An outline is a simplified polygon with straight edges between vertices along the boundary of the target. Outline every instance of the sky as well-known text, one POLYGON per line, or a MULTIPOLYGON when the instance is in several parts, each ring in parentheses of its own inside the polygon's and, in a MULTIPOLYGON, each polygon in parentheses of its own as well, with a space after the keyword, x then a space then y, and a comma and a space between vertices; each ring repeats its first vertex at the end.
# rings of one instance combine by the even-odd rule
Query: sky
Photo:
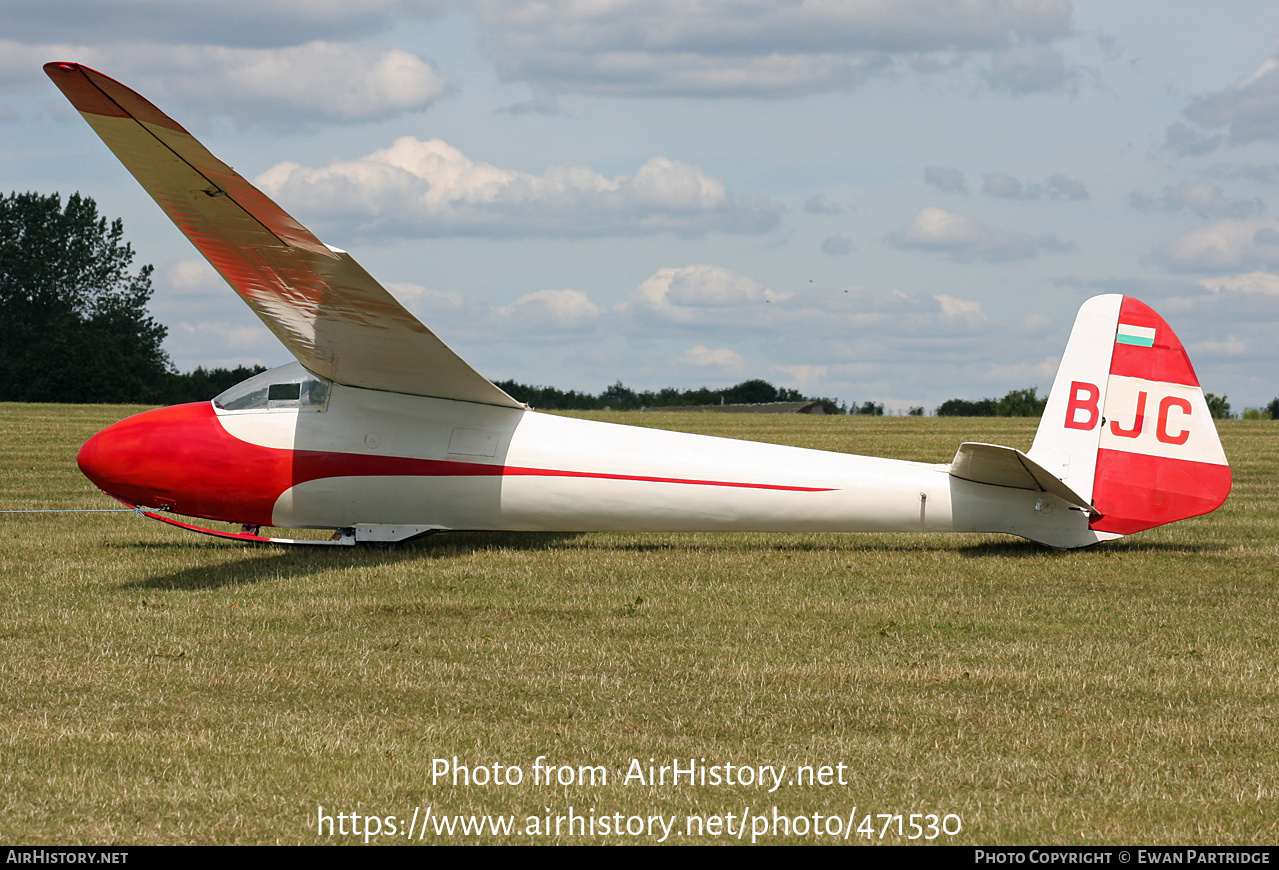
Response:
POLYGON ((1127 293, 1157 309, 1185 343, 1205 391, 1227 396, 1235 412, 1279 397, 1279 22, 1272 2, 986 0, 226 0, 0 0, 0 189, 92 196, 105 216, 122 219, 139 264, 155 265, 153 315, 170 329, 165 348, 178 369, 289 362, 290 356, 190 246, 41 72, 48 60, 83 62, 144 94, 327 243, 350 252, 429 327, 489 378, 597 392, 619 380, 635 389, 723 387, 754 378, 851 403, 882 402, 890 413, 1050 385, 1078 306, 1094 294, 1127 293))

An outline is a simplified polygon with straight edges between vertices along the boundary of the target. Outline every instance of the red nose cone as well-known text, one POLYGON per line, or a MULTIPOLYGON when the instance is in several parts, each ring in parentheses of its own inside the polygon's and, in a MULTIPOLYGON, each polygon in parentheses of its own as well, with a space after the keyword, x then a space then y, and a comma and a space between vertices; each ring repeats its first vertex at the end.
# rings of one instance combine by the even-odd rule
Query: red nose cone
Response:
POLYGON ((113 485, 109 470, 118 463, 112 461, 110 443, 114 440, 110 435, 113 426, 91 437, 81 448, 77 455, 77 464, 83 474, 103 491, 113 493, 113 485))
POLYGON ((114 424, 93 436, 83 445, 77 456, 77 462, 82 472, 103 491, 131 502, 149 507, 173 508, 172 500, 160 496, 172 475, 156 467, 156 451, 171 434, 176 417, 185 418, 190 414, 173 414, 191 406, 180 406, 139 414, 114 424))
POLYGON ((76 459, 81 470, 100 489, 130 503, 195 517, 269 525, 275 500, 288 485, 289 467, 286 451, 271 451, 232 438, 219 423, 210 403, 198 403, 153 410, 124 419, 90 438, 82 447, 76 459))

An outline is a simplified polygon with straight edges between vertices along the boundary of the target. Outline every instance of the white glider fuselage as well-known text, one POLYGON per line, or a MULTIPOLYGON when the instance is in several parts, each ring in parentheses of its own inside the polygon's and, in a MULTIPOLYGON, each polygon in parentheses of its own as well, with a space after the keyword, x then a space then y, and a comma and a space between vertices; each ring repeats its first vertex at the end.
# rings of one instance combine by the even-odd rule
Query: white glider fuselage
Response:
POLYGON ((1045 494, 975 483, 950 476, 950 465, 868 457, 568 418, 534 411, 412 396, 333 385, 325 410, 219 411, 217 422, 238 441, 270 449, 347 456, 353 473, 295 482, 277 496, 270 524, 282 527, 402 526, 418 529, 499 529, 537 531, 1008 531, 1072 547, 1102 539, 1088 529, 1088 514, 1067 508, 1045 511, 1045 494), (418 460, 400 472, 379 462, 392 458, 418 460))

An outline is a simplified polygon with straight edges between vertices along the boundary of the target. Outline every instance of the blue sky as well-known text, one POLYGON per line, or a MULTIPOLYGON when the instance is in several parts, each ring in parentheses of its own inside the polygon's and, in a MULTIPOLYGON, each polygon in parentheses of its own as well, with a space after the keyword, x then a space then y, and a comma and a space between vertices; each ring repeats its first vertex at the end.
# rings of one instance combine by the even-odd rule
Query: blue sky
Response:
POLYGON ((1279 396, 1279 41, 1273 3, 1069 3, 1062 0, 898 0, 894 2, 568 0, 227 0, 219 5, 178 0, 5 0, 0 7, 0 164, 6 189, 90 194, 106 216, 122 217, 140 262, 156 265, 154 313, 171 330, 167 347, 177 367, 287 362, 288 355, 177 232, 40 72, 47 60, 83 61, 146 95, 330 244, 347 250, 485 375, 595 391, 619 379, 636 388, 722 386, 753 377, 850 402, 883 401, 890 411, 1050 384, 1077 305, 1095 293, 1128 292, 1158 309, 1185 341, 1206 391, 1228 395, 1236 411, 1279 396))

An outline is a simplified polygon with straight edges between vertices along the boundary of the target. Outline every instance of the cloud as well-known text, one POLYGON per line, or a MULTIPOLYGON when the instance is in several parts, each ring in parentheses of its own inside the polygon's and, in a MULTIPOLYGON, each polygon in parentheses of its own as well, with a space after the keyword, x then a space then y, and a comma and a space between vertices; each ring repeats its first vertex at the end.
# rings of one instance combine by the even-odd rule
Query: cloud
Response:
POLYGON ((1018 200, 1036 200, 1042 197, 1058 200, 1076 201, 1089 199, 1089 193, 1083 183, 1059 173, 1052 175, 1043 183, 1024 186, 1020 180, 1009 174, 1001 172, 993 172, 984 176, 982 192, 995 197, 1018 200))
POLYGON ((855 246, 852 240, 840 234, 836 234, 826 238, 821 245, 821 250, 828 255, 835 256, 846 255, 856 250, 855 246))
POLYGON ((479 0, 483 44, 504 79, 530 81, 553 89, 617 95, 751 96, 770 97, 793 96, 856 86, 871 76, 893 70, 899 63, 918 69, 965 52, 1008 51, 1021 41, 1036 46, 1029 51, 1032 73, 1017 73, 1013 59, 993 63, 992 83, 1009 90, 1043 89, 1051 83, 1048 41, 1070 35, 1072 8, 1068 0, 973 0, 961 4, 943 0, 903 0, 895 3, 791 2, 784 0, 709 0, 694 4, 673 0, 622 0, 606 3, 584 3, 573 0, 479 0))
POLYGON ((450 90, 450 84, 430 63, 407 51, 317 41, 276 49, 237 48, 203 45, 157 45, 115 44, 107 46, 21 45, 0 41, 0 84, 15 87, 30 79, 50 57, 67 57, 104 72, 143 94, 163 108, 176 102, 190 112, 223 116, 239 126, 281 126, 309 122, 358 122, 384 119, 425 108, 450 90))
POLYGON ((386 286, 401 303, 424 322, 433 326, 447 320, 456 321, 464 319, 476 324, 488 315, 488 309, 481 301, 469 299, 456 290, 439 290, 408 282, 388 282, 386 286))
POLYGON ((1226 138, 1221 134, 1206 134, 1201 131, 1196 131, 1183 122, 1176 122, 1167 128, 1165 135, 1165 148, 1174 153, 1184 157, 1200 156, 1212 152, 1221 146, 1226 138))
POLYGON ((1074 243, 1060 239, 1055 233, 1051 233, 1038 236, 1035 241, 1037 245, 1040 249, 1057 253, 1069 253, 1074 251, 1078 246, 1074 243))
POLYGON ((1191 121, 1205 128, 1226 128, 1230 145, 1241 145, 1256 141, 1279 141, 1279 55, 1273 55, 1263 61, 1255 71, 1222 90, 1193 98, 1183 114, 1191 121))
POLYGON ((509 305, 495 309, 495 314, 516 324, 522 329, 545 332, 575 331, 592 328, 605 312, 583 292, 570 289, 555 290, 547 289, 523 295, 509 305))
POLYGON ((1152 258, 1174 272, 1222 272, 1274 267, 1279 266, 1279 221, 1266 220, 1224 219, 1204 227, 1188 231, 1152 253, 1152 258))
POLYGON ((886 237, 891 244, 902 249, 945 253, 958 262, 969 262, 977 259, 987 262, 1000 262, 1033 257, 1036 253, 1036 244, 1030 236, 1018 233, 1008 233, 969 217, 953 214, 938 208, 924 208, 909 224, 886 237))
POLYGON ((518 116, 521 115, 536 114, 549 117, 568 114, 561 107, 556 96, 539 90, 530 100, 510 105, 496 111, 518 116))
POLYGON ((984 176, 982 192, 995 197, 1011 199, 1032 199, 1036 197, 1027 191, 1019 180, 1008 174, 1000 172, 994 172, 984 176))
POLYGON ((692 366, 701 369, 713 369, 724 375, 736 374, 746 370, 747 366, 746 360, 738 353, 728 348, 709 348, 705 345, 699 344, 684 352, 681 356, 671 362, 677 365, 692 366))
POLYGON ((1258 271, 1202 280, 1201 284, 1216 295, 1240 294, 1279 298, 1279 275, 1270 272, 1258 271))
POLYGON ((157 283, 165 288, 170 295, 187 296, 203 296, 228 292, 228 286, 224 280, 207 261, 201 258, 188 258, 174 263, 166 268, 158 278, 157 283))
POLYGON ((990 66, 985 73, 986 80, 992 88, 1016 95, 1044 92, 1063 92, 1073 83, 1077 73, 1067 67, 1064 57, 1058 50, 1046 45, 1028 45, 997 52, 992 57, 990 66))
POLYGON ((723 310, 768 304, 782 298, 753 278, 718 266, 700 264, 677 268, 661 268, 639 286, 618 309, 649 319, 678 324, 688 324, 721 318, 723 310))
POLYGON ((1083 183, 1061 174, 1054 174, 1047 179, 1043 186, 1046 196, 1051 199, 1074 201, 1086 200, 1090 198, 1089 194, 1083 183))
POLYGON ((1217 218, 1222 217, 1245 218, 1258 216, 1264 209, 1261 199, 1243 200, 1228 200, 1220 187, 1204 182, 1184 182, 1178 185, 1165 187, 1162 195, 1157 199, 1138 193, 1131 193, 1129 199, 1133 207, 1143 211, 1177 212, 1186 210, 1204 218, 1217 218))
POLYGON ((255 179, 265 191, 297 210, 355 223, 361 231, 388 234, 523 236, 597 236, 669 233, 692 238, 710 232, 761 233, 773 228, 779 220, 782 206, 766 199, 730 194, 721 180, 692 165, 663 157, 650 158, 634 175, 608 178, 583 165, 557 165, 538 176, 473 160, 443 141, 400 137, 391 146, 354 160, 334 162, 323 168, 308 168, 292 162, 280 163, 255 179))
POLYGON ((779 365, 772 368, 786 376, 783 384, 807 394, 812 386, 819 383, 827 377, 829 373, 828 367, 824 365, 779 365))
POLYGON ((824 193, 819 192, 809 197, 804 204, 804 212, 811 214, 816 214, 837 215, 843 212, 843 207, 837 202, 830 198, 824 193))
POLYGON ((619 316, 633 318, 649 338, 662 334, 662 327, 697 327, 700 335, 720 329, 737 337, 749 332, 777 339, 782 336, 876 342, 892 342, 894 336, 905 336, 913 348, 932 336, 974 333, 987 334, 992 325, 980 302, 950 294, 912 296, 898 291, 859 287, 829 288, 807 285, 793 293, 776 293, 752 277, 718 266, 701 264, 682 267, 660 269, 638 286, 626 302, 616 308, 619 316))
POLYGON ((435 16, 453 4, 446 0, 221 0, 217 4, 198 0, 166 0, 162 2, 110 2, 106 0, 59 0, 55 15, 45 0, 5 0, 5 33, 10 38, 27 42, 75 41, 90 44, 133 42, 204 44, 264 48, 320 40, 347 40, 390 28, 395 18, 435 16))
POLYGON ((1255 164, 1246 163, 1233 165, 1227 164, 1215 165, 1204 172, 1207 176, 1222 178, 1242 178, 1254 183, 1274 185, 1279 183, 1279 164, 1255 164))
POLYGON ((925 183, 946 192, 955 193, 968 193, 963 173, 957 169, 938 167, 925 167, 925 183))

